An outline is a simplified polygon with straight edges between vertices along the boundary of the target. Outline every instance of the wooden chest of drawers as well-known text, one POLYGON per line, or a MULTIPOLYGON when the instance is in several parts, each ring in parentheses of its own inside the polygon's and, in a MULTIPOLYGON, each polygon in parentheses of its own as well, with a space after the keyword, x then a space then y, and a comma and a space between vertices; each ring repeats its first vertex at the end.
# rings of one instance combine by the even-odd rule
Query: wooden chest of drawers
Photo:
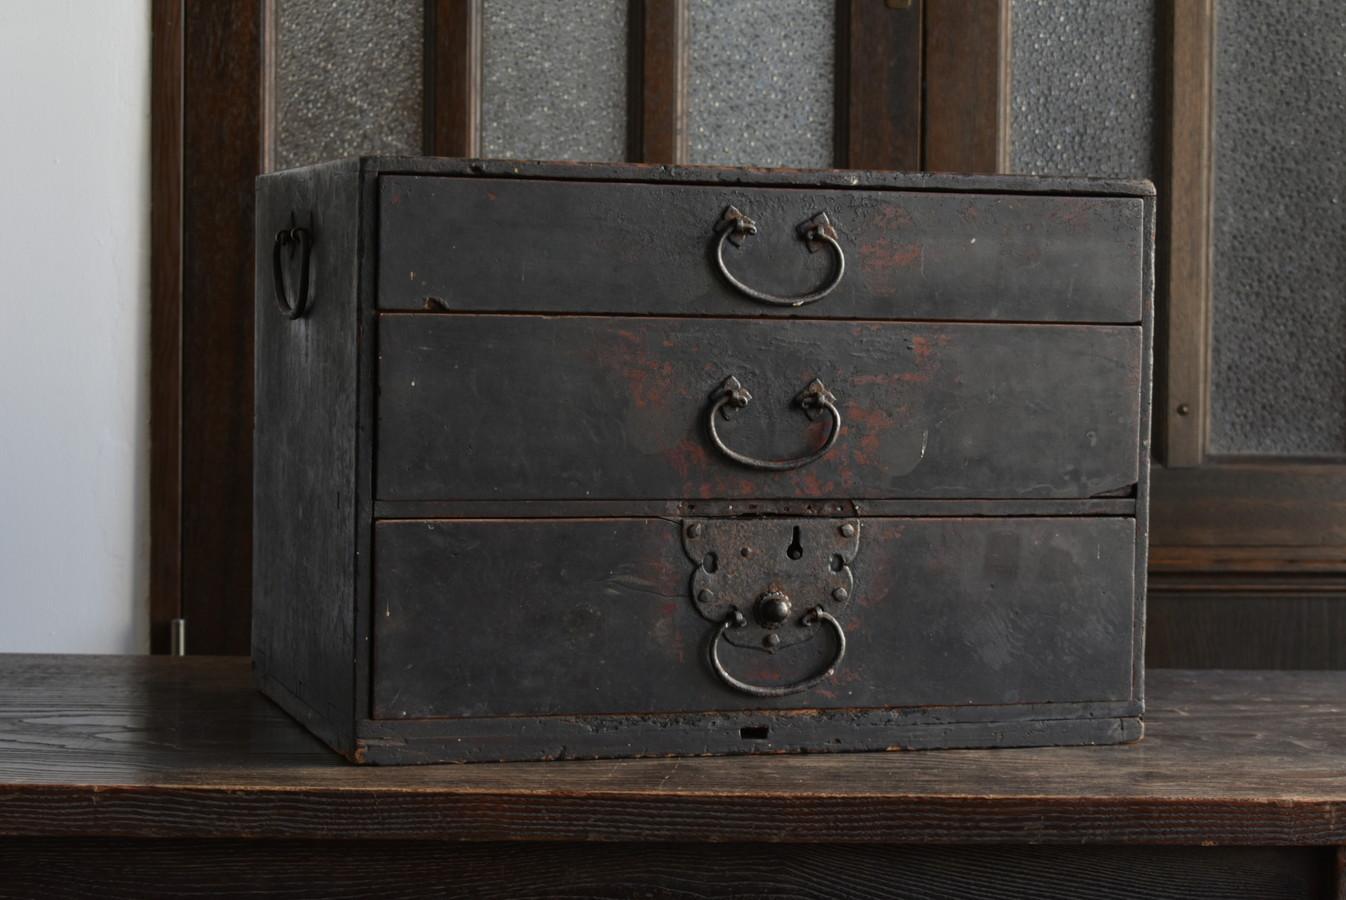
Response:
POLYGON ((1140 737, 1152 305, 1153 190, 1148 184, 1015 178, 366 158, 263 176, 258 182, 254 604, 254 660, 261 688, 348 758, 372 763, 1122 742, 1140 737))

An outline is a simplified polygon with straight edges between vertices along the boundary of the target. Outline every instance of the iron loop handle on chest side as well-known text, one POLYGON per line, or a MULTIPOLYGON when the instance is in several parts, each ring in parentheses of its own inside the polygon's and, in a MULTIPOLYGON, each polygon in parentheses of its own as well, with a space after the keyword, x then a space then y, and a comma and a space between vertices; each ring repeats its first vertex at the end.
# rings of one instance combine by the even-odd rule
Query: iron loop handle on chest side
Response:
POLYGON ((731 242, 738 246, 748 237, 756 234, 758 230, 756 223, 731 205, 716 226, 721 233, 716 245, 716 262, 722 275, 730 285, 745 295, 759 302, 773 306, 798 307, 817 301, 831 293, 841 282, 845 273, 845 258, 843 250, 837 241, 835 229, 825 213, 819 213, 798 227, 801 239, 805 241, 810 253, 827 246, 835 253, 835 269, 829 282, 814 291, 794 297, 777 296, 754 288, 742 282, 729 271, 724 256, 726 242, 731 242))
POLYGON ((727 671, 719 658, 718 649, 725 632, 732 628, 741 626, 745 620, 740 612, 736 610, 723 622, 712 638, 709 652, 711 667, 719 678, 728 686, 743 693, 757 697, 781 697, 805 691, 815 686, 831 676, 842 661, 846 651, 846 639, 844 630, 837 619, 821 608, 815 608, 804 614, 804 623, 811 626, 821 622, 828 624, 834 631, 837 647, 831 662, 821 672, 799 681, 783 685, 757 685, 739 680, 727 671))
POLYGON ((279 231, 274 241, 272 258, 275 298, 280 309, 291 320, 302 317, 308 306, 310 262, 312 242, 311 233, 303 227, 293 226, 279 231), (292 298, 287 287, 284 271, 285 267, 284 251, 286 247, 291 260, 297 251, 300 255, 300 273, 296 292, 292 298))
POLYGON ((842 428, 841 415, 836 405, 836 397, 816 378, 795 399, 795 403, 811 416, 819 410, 825 411, 831 418, 831 427, 827 438, 817 450, 805 456, 776 460, 755 458, 734 450, 726 445, 718 432, 717 419, 721 414, 728 418, 730 410, 745 408, 751 400, 751 395, 734 376, 730 376, 712 396, 713 402, 709 409, 708 424, 711 439, 718 450, 731 460, 751 468, 770 471, 783 471, 802 467, 818 460, 828 453, 836 443, 842 428))

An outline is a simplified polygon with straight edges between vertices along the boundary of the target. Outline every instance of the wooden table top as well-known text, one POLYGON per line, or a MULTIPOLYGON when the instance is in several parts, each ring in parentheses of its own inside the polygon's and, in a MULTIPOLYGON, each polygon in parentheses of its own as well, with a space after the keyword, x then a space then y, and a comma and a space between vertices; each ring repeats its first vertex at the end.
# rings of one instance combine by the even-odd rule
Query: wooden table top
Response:
POLYGON ((1126 746, 460 765, 378 768, 346 764, 253 689, 246 658, 0 655, 0 834, 367 839, 875 842, 1346 844, 1346 672, 1157 671, 1150 673, 1146 738, 1126 746))

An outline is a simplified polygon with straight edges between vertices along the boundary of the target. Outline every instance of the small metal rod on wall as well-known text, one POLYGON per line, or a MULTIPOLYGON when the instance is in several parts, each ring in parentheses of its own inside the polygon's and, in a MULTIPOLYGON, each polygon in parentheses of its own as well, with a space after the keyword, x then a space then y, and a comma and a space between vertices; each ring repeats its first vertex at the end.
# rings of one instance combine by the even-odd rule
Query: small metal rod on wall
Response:
POLYGON ((180 618, 175 618, 171 621, 170 640, 170 648, 169 653, 173 656, 186 656, 186 619, 180 618))

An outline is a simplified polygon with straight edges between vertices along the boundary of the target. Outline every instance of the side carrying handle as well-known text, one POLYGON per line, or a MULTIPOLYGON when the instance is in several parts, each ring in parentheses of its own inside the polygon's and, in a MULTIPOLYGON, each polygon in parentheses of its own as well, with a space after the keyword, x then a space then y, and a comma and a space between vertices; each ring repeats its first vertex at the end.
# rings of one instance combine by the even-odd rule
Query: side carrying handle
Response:
POLYGON ((280 310, 291 320, 301 317, 307 309, 309 296, 309 277, 312 240, 309 230, 292 224, 290 228, 282 229, 276 235, 272 255, 275 297, 280 310), (287 289, 284 271, 285 267, 284 252, 287 248, 290 261, 298 251, 300 255, 300 272, 297 293, 292 299, 287 289))
POLYGON ((731 460, 752 468, 773 471, 789 470, 807 465, 823 457, 835 445, 842 428, 841 414, 837 408, 835 396, 816 377, 794 400, 811 418, 819 410, 825 410, 831 417, 832 425, 828 436, 819 449, 805 456, 778 460, 758 459, 736 451, 726 445, 717 430, 717 419, 720 414, 728 418, 731 410, 745 408, 751 400, 751 395, 734 376, 729 376, 712 396, 708 419, 710 436, 717 449, 731 460))
POLYGON ((834 657, 824 670, 801 681, 779 686, 756 685, 738 680, 725 669, 718 656, 718 648, 722 637, 729 629, 742 626, 747 622, 742 614, 736 608, 715 633, 710 645, 710 663, 717 676, 728 686, 743 693, 758 697, 778 697, 806 691, 831 676, 844 657, 846 650, 846 639, 844 631, 837 619, 820 607, 806 612, 802 621, 805 625, 814 626, 819 622, 824 622, 831 626, 835 634, 837 647, 834 657))
POLYGON ((734 207, 729 206, 715 227, 721 232, 716 247, 716 259, 720 272, 730 285, 750 298, 769 305, 791 307, 799 307, 819 300, 831 293, 840 283, 845 273, 845 255, 836 238, 836 231, 824 211, 797 227, 801 238, 812 253, 825 246, 829 246, 836 256, 835 270, 829 282, 814 291, 794 297, 781 297, 750 287, 738 279, 729 271, 724 258, 725 245, 727 241, 739 246, 749 237, 756 234, 758 230, 756 223, 734 207))

